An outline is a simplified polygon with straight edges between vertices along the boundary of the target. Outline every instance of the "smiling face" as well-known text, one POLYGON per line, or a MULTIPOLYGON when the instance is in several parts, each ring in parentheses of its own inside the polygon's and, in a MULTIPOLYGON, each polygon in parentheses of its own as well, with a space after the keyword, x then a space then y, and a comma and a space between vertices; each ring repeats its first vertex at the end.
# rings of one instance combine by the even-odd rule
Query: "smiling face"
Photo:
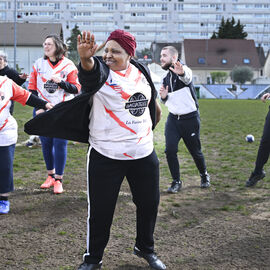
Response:
POLYGON ((162 69, 166 70, 169 69, 169 68, 172 64, 173 63, 177 60, 177 56, 171 54, 169 49, 163 49, 161 52, 160 56, 160 60, 162 69))
POLYGON ((128 66, 131 58, 131 56, 127 54, 127 52, 114 40, 110 40, 106 43, 103 55, 103 59, 106 64, 108 65, 111 70, 115 71, 119 71, 127 69, 128 66))
POLYGON ((55 58, 56 46, 52 38, 48 38, 44 41, 43 45, 45 57, 46 55, 51 61, 55 61, 55 58))

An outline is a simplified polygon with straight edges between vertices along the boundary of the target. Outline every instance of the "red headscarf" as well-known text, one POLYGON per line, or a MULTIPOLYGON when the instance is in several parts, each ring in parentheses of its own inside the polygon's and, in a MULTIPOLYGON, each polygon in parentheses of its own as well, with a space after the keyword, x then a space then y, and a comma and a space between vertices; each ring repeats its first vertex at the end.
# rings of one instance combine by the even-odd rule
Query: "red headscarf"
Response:
POLYGON ((112 32, 111 33, 106 42, 107 42, 110 40, 115 40, 129 55, 133 56, 135 55, 136 43, 135 37, 128 32, 118 29, 112 32))

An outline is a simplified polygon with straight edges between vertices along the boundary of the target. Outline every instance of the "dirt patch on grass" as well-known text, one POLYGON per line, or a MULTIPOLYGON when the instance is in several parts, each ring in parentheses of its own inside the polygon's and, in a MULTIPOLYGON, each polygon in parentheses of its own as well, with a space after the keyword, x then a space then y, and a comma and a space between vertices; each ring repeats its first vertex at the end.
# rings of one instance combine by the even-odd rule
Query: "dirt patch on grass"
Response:
MULTIPOLYGON (((269 193, 262 182, 254 189, 246 191, 245 189, 229 189, 222 191, 217 191, 214 184, 211 189, 203 190, 199 188, 199 177, 193 176, 184 182, 183 190, 179 194, 172 195, 166 194, 167 180, 161 178, 161 200, 155 234, 156 250, 161 259, 166 263, 168 269, 231 269, 269 269, 270 261, 270 228, 269 224, 270 210, 269 193)), ((10 198, 11 204, 11 210, 9 214, 0 216, 1 229, 0 240, 0 248, 1 252, 0 269, 76 269, 81 262, 86 242, 86 225, 87 209, 85 171, 75 175, 69 172, 65 177, 68 181, 64 185, 65 193, 55 196, 51 190, 44 191, 39 189, 40 181, 31 181, 17 188, 10 198)), ((124 182, 118 200, 111 232, 111 237, 105 252, 103 263, 103 269, 118 270, 140 270, 149 269, 146 263, 132 254, 135 236, 135 208, 132 202, 128 184, 124 182)), ((38 177, 36 171, 32 176, 38 177)))

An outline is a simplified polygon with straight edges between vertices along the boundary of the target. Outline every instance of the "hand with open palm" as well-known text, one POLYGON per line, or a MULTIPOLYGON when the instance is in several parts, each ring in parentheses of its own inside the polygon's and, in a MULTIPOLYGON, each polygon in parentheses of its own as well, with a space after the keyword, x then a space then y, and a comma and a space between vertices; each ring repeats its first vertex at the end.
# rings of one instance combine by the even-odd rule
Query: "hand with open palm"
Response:
POLYGON ((95 38, 93 34, 90 33, 90 31, 84 31, 83 30, 82 35, 78 35, 77 40, 77 50, 81 60, 81 64, 83 69, 90 71, 93 67, 94 66, 94 62, 92 58, 96 52, 98 47, 98 46, 95 42, 95 38))

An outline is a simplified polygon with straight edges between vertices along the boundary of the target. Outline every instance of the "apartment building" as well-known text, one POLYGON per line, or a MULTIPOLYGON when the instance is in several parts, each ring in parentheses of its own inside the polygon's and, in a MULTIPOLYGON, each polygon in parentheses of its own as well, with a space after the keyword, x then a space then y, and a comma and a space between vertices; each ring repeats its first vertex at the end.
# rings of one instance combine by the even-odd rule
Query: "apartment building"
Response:
POLYGON ((216 31, 223 15, 225 19, 233 16, 236 20, 240 19, 240 22, 245 25, 244 29, 248 34, 247 39, 254 39, 256 45, 261 45, 267 53, 270 48, 270 0, 184 0, 148 0, 144 1, 134 0, 113 0, 109 1, 89 0, 46 0, 0 0, 0 22, 12 22, 16 19, 17 23, 37 22, 48 23, 56 22, 62 24, 65 39, 69 37, 71 29, 77 24, 81 30, 90 30, 94 32, 96 37, 97 42, 103 42, 112 30, 119 28, 125 29, 136 36, 138 44, 138 49, 150 48, 151 42, 181 42, 185 39, 203 39, 210 38, 213 32, 216 31))

